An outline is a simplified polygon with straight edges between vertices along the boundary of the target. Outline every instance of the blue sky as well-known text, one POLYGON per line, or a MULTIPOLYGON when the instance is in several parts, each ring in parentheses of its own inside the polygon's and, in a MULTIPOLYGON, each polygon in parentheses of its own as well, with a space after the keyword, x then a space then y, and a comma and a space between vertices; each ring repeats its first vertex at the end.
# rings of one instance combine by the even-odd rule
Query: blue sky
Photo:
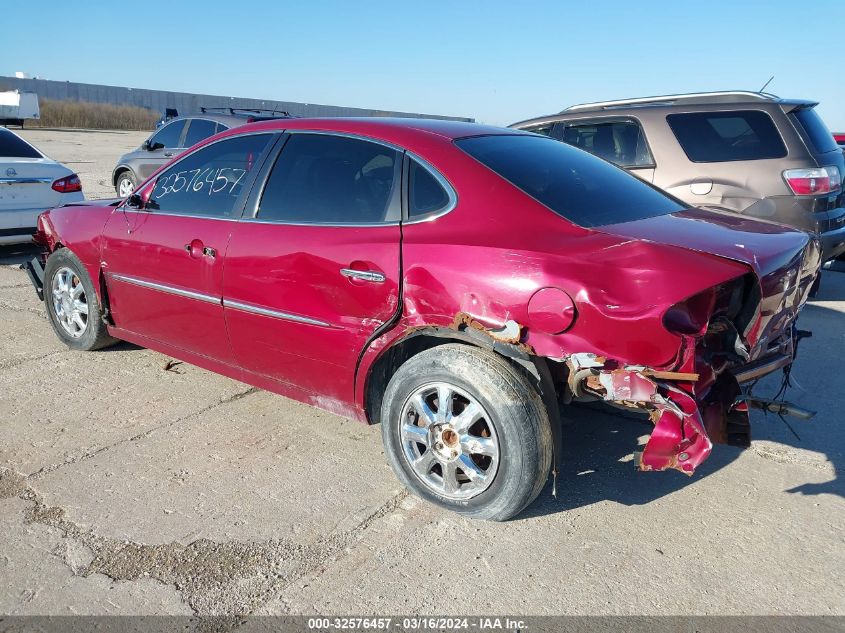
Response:
POLYGON ((842 71, 842 0, 818 0, 807 6, 779 0, 767 2, 665 2, 605 0, 601 2, 397 1, 350 2, 319 0, 288 2, 145 1, 73 3, 39 0, 37 13, 25 2, 5 2, 0 50, 0 75, 20 71, 50 79, 407 111, 470 116, 487 123, 502 124, 555 111, 579 102, 680 92, 728 89, 759 89, 771 75, 776 75, 768 90, 782 96, 816 99, 828 126, 845 132, 845 82, 842 71))

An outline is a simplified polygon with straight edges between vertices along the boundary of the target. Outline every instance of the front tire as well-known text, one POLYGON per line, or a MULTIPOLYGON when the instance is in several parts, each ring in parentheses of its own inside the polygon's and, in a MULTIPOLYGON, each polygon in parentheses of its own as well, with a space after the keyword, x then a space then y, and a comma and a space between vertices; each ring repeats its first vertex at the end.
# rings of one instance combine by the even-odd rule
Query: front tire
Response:
POLYGON ((125 198, 134 192, 137 183, 133 173, 127 170, 120 173, 116 179, 115 188, 118 197, 125 198))
POLYGON ((50 255, 45 266, 44 285, 44 301, 49 320, 59 339, 72 349, 84 351, 96 350, 114 344, 117 340, 109 335, 104 321, 95 289, 89 275, 78 257, 66 248, 59 248, 50 255))
POLYGON ((390 380, 384 396, 381 414, 382 432, 387 458, 400 481, 424 500, 472 518, 503 521, 519 513, 537 497, 548 477, 551 465, 552 439, 548 415, 538 392, 521 373, 503 358, 491 352, 466 345, 446 344, 421 352, 402 365, 390 380))

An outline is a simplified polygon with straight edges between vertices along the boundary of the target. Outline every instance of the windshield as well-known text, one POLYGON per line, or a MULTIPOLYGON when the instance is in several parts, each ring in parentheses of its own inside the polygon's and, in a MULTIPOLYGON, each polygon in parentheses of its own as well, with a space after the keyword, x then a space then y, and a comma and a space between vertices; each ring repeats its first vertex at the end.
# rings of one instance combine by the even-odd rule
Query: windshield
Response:
POLYGON ((529 135, 496 135, 460 139, 455 142, 462 150, 559 215, 582 227, 592 227, 625 222, 677 212, 685 208, 682 204, 636 177, 602 159, 558 141, 546 137, 529 135))

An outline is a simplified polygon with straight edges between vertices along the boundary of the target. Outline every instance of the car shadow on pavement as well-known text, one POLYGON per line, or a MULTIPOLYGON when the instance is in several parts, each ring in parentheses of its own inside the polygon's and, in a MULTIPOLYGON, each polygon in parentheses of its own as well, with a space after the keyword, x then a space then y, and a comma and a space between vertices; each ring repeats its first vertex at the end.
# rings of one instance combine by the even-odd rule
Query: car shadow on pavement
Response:
POLYGON ((537 500, 517 518, 522 519, 561 512, 603 501, 611 501, 625 505, 643 505, 654 501, 690 485, 727 465, 738 457, 741 451, 733 447, 719 445, 691 477, 674 470, 666 472, 637 472, 634 451, 642 451, 642 445, 654 427, 646 418, 597 404, 571 407, 567 414, 571 423, 564 427, 562 458, 557 483, 557 500, 553 497, 550 481, 537 500))
POLYGON ((30 243, 20 244, 0 245, 0 265, 10 266, 23 264, 25 262, 30 260, 38 254, 42 248, 37 245, 30 243))
MULTIPOLYGON (((845 300, 845 275, 837 275, 821 287, 819 296, 807 304, 799 321, 799 327, 813 330, 814 336, 801 342, 791 379, 792 385, 783 396, 787 401, 818 412, 808 423, 788 417, 784 423, 777 415, 752 411, 752 451, 757 458, 800 467, 810 480, 830 479, 820 483, 809 482, 788 488, 784 492, 806 495, 830 494, 845 499, 845 426, 839 423, 842 418, 842 373, 836 370, 841 366, 845 340, 844 313, 816 303, 845 300)), ((729 465, 743 454, 742 449, 716 444, 709 458, 689 477, 679 472, 637 472, 633 453, 640 450, 654 427, 645 417, 599 404, 572 406, 566 413, 572 423, 564 427, 561 469, 557 482, 558 499, 552 498, 550 481, 535 502, 516 518, 521 519, 561 512, 607 500, 626 505, 648 504, 687 487, 729 465)), ((781 384, 784 374, 776 372, 755 385, 754 395, 773 398, 781 384)))

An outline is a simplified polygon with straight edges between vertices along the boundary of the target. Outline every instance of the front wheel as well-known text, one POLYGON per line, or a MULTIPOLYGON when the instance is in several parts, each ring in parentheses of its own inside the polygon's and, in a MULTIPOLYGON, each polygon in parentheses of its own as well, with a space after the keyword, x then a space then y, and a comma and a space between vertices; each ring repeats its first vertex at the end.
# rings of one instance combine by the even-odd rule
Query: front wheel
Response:
POLYGON ((401 482, 419 496, 435 504, 473 518, 504 521, 519 513, 536 498, 546 481, 551 467, 552 437, 547 412, 537 391, 520 372, 501 357, 485 350, 458 344, 446 344, 425 351, 413 357, 400 367, 389 382, 383 401, 381 416, 383 440, 389 462, 401 482))
POLYGON ((44 301, 49 320, 58 337, 70 348, 85 351, 100 349, 116 342, 108 333, 92 281, 81 261, 68 248, 60 248, 52 253, 46 262, 44 280, 44 301))
POLYGON ((134 192, 136 185, 135 176, 129 171, 125 171, 120 173, 117 179, 115 188, 117 193, 120 198, 125 198, 134 192))

